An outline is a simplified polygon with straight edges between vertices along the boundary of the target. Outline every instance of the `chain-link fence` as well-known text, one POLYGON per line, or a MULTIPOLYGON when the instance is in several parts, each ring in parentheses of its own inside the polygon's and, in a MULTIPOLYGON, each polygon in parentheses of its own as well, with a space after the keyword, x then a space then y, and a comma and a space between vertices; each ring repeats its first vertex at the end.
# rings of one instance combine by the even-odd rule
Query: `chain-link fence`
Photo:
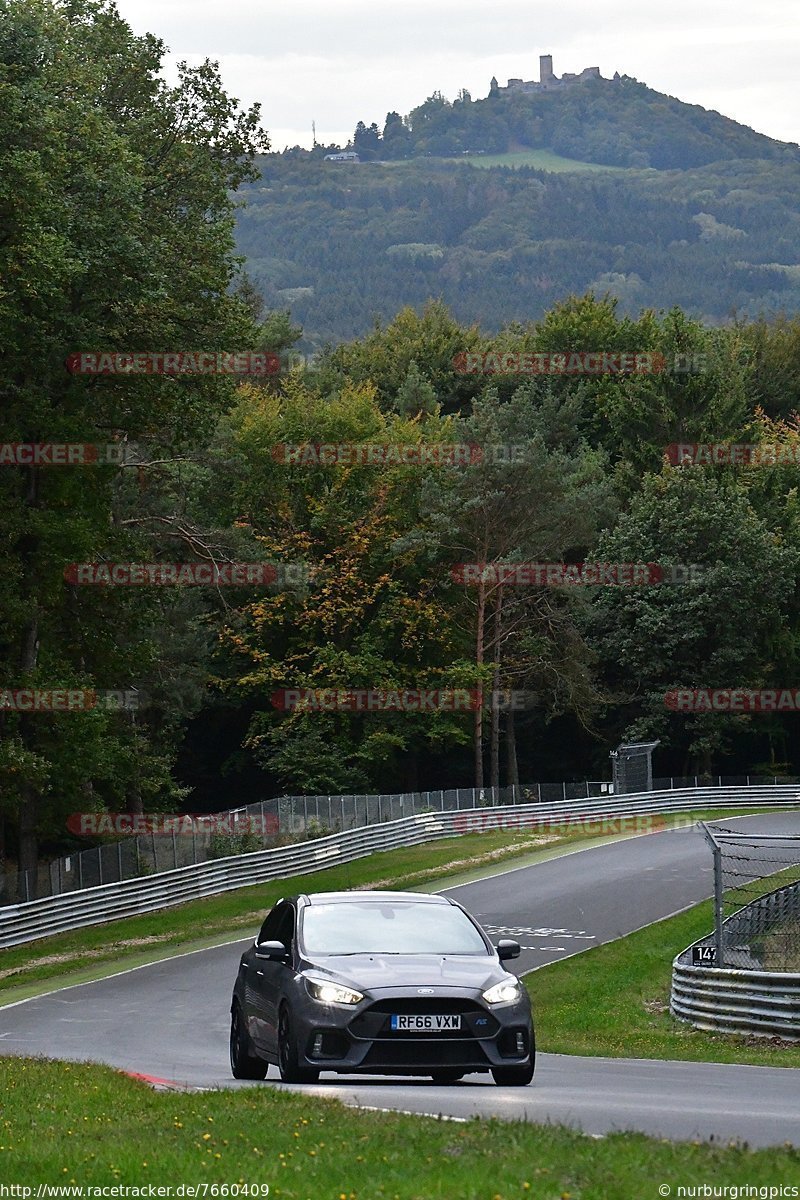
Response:
POLYGON ((777 835, 748 833, 715 824, 700 823, 712 850, 714 867, 715 931, 694 951, 697 963, 715 967, 751 970, 800 972, 800 834, 777 835))
MULTIPOLYGON (((476 789, 466 788, 373 795, 286 796, 262 801, 214 815, 215 820, 190 824, 181 817, 178 829, 165 821, 163 830, 122 838, 59 858, 33 871, 0 873, 0 905, 7 905, 164 871, 210 860, 424 813, 525 803, 546 803, 593 798, 614 793, 613 783, 606 781, 536 783, 524 786, 476 789)), ((653 779, 653 790, 797 782, 792 777, 694 776, 653 779)))
POLYGON ((497 789, 458 789, 373 795, 336 795, 290 796, 261 801, 201 819, 182 818, 161 821, 153 831, 116 840, 54 860, 35 871, 0 874, 0 905, 40 898, 177 868, 239 853, 248 852, 424 813, 516 803, 596 797, 611 792, 610 782, 582 782, 510 787, 497 789))

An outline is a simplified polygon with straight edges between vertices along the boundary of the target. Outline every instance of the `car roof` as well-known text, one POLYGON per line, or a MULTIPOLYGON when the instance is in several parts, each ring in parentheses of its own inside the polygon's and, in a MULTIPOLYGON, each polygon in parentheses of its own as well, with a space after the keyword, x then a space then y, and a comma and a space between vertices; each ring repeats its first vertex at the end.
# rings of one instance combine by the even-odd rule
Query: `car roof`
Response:
POLYGON ((411 892, 368 890, 351 892, 343 891, 319 892, 300 896, 296 898, 307 905, 322 904, 356 903, 365 901, 380 902, 406 902, 425 903, 435 905, 446 905, 451 903, 448 898, 434 894, 411 892))

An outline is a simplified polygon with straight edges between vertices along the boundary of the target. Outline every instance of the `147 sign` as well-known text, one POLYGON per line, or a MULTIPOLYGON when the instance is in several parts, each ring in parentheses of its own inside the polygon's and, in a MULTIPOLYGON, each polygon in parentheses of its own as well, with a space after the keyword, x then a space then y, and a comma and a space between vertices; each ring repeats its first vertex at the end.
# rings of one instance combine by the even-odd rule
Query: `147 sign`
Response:
POLYGON ((716 948, 710 945, 692 946, 692 965, 714 966, 716 961, 716 948))

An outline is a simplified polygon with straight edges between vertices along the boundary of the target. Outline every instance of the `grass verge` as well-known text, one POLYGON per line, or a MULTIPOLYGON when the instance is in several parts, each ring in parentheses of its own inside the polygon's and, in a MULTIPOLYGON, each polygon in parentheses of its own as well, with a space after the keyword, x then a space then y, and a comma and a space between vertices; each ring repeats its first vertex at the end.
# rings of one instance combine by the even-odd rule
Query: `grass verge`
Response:
POLYGON ((199 1186, 194 1196, 232 1196, 232 1185, 268 1185, 270 1200, 512 1200, 523 1196, 546 1200, 626 1200, 657 1195, 661 1180, 672 1188, 731 1179, 765 1188, 798 1176, 800 1152, 789 1148, 750 1151, 743 1147, 661 1141, 638 1134, 613 1134, 598 1141, 561 1127, 476 1119, 465 1123, 348 1109, 337 1102, 263 1088, 197 1093, 157 1092, 108 1068, 82 1064, 57 1064, 39 1060, 0 1059, 0 1087, 4 1099, 0 1122, 0 1177, 5 1184, 35 1185, 76 1186, 199 1186))
POLYGON ((673 956, 713 929, 713 902, 707 901, 679 914, 615 941, 533 971, 524 980, 534 1000, 537 1025, 537 1044, 540 1050, 577 1055, 683 1060, 800 1067, 800 1045, 760 1037, 715 1034, 697 1029, 672 1017, 668 1010, 673 956))

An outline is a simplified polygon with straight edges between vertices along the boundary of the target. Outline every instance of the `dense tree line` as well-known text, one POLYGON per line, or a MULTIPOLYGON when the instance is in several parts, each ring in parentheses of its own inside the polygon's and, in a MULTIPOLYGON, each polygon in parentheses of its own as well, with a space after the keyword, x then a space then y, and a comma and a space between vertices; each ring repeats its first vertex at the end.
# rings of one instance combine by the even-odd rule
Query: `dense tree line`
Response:
MULTIPOLYGON (((4 456, 0 472, 0 558, 4 583, 0 629, 0 856, 28 868, 41 856, 74 847, 65 820, 74 810, 210 811, 286 792, 373 791, 608 775, 608 752, 623 736, 659 736, 663 772, 798 768, 797 714, 675 713, 663 698, 674 687, 795 687, 799 663, 797 465, 674 465, 664 454, 670 442, 749 442, 799 449, 800 321, 736 320, 720 329, 675 307, 660 311, 588 292, 559 267, 545 312, 527 306, 531 266, 516 230, 527 221, 532 255, 549 228, 569 247, 591 213, 619 243, 646 246, 649 222, 659 220, 677 244, 696 227, 685 178, 621 215, 625 186, 486 173, 374 175, 348 192, 340 179, 268 163, 263 182, 253 182, 253 157, 266 147, 256 111, 242 112, 225 96, 212 64, 184 71, 174 89, 160 82, 161 43, 134 34, 106 3, 2 0, 0 152, 2 447, 46 443, 125 447, 106 465, 31 466, 4 456), (328 321, 344 296, 364 294, 375 278, 347 255, 357 237, 372 238, 391 304, 412 279, 420 300, 358 338, 332 339, 313 366, 290 365, 303 331, 273 300, 312 220, 324 229, 330 266, 352 264, 328 295, 328 321), (270 351, 282 371, 237 383, 231 375, 72 375, 63 364, 72 351, 270 351), (79 587, 69 564, 126 562, 269 563, 286 578, 252 587, 79 587), (697 564, 703 571, 681 586, 587 588, 503 583, 504 563, 599 561, 697 564), (295 709, 275 699, 287 690, 409 690, 519 693, 526 706, 416 712, 295 709), (474 278, 471 310, 430 300, 429 240, 456 245, 506 264, 506 314, 474 278), (589 375, 468 372, 464 356, 589 352, 658 355, 666 371, 589 375), (232 194, 246 182, 276 190, 276 203, 248 215, 288 256, 254 283, 236 270, 232 194), (514 452, 424 466, 401 462, 333 464, 286 450, 322 444, 485 448, 514 446, 514 452), (5 702, 11 691, 137 688, 146 707, 30 713, 5 702), (412 243, 424 248, 406 258, 377 250, 412 243), (495 568, 464 582, 458 563, 495 568)), ((763 262, 773 249, 754 179, 703 201, 716 223, 744 225, 763 262)), ((776 165, 768 194, 788 252, 797 228, 787 209, 793 168, 776 165)), ((697 236, 682 265, 714 243, 697 236)))

